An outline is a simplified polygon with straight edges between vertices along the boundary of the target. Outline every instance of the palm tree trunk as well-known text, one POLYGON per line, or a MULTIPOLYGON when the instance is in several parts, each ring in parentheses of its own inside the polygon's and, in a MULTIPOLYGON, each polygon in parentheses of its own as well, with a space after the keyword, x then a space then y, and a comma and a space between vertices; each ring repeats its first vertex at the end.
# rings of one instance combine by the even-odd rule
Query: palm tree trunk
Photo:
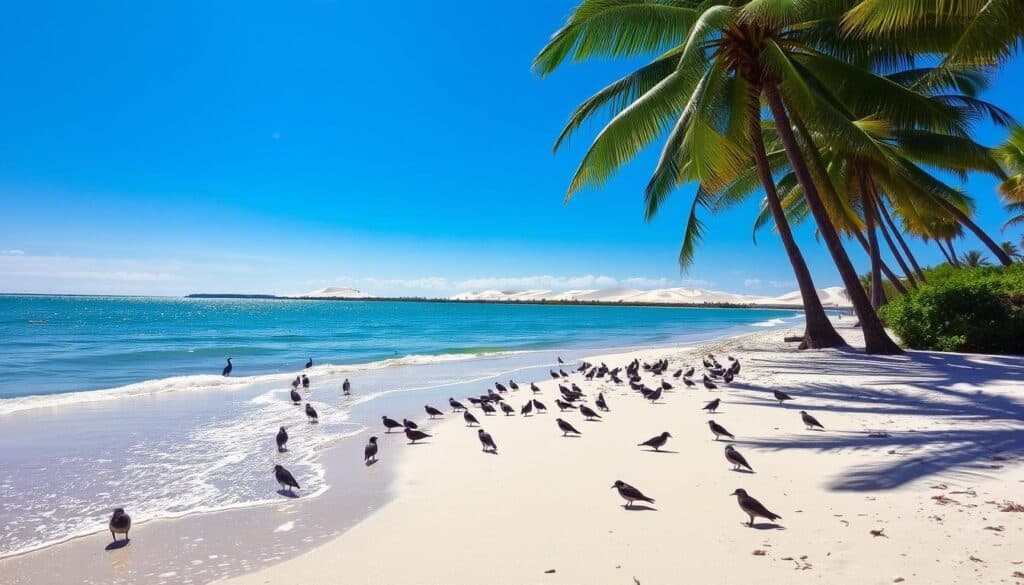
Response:
POLYGON ((748 131, 759 176, 763 185, 767 201, 775 222, 776 228, 793 269, 801 294, 805 316, 805 333, 803 345, 808 348, 847 347, 846 343, 836 330, 825 312, 808 268, 800 250, 795 241, 775 186, 764 144, 760 121, 760 89, 752 88, 748 95, 748 131))
POLYGON ((879 198, 878 202, 883 220, 887 222, 898 243, 903 250, 908 260, 912 266, 919 280, 923 283, 927 282, 924 274, 912 252, 899 230, 895 224, 893 219, 888 210, 883 199, 879 198))
POLYGON ((941 239, 936 239, 935 242, 937 246, 943 254, 949 264, 953 266, 957 266, 957 264, 947 250, 943 247, 941 239))
MULTIPOLYGON (((883 219, 878 219, 878 225, 883 236, 893 256, 908 280, 912 288, 917 288, 917 283, 914 275, 907 265, 895 244, 883 219)), ((870 204, 874 211, 876 218, 881 218, 880 204, 880 200, 874 187, 873 182, 869 180, 872 187, 870 195, 870 204)))
POLYGON ((862 204, 866 227, 868 243, 868 252, 870 260, 871 285, 870 296, 872 306, 876 311, 884 304, 882 279, 880 266, 881 260, 878 245, 877 233, 875 229, 875 211, 870 202, 870 197, 868 193, 867 184, 862 172, 858 172, 858 181, 860 185, 862 204))
POLYGON ((954 263, 957 267, 961 267, 962 265, 959 260, 952 242, 952 238, 946 238, 945 242, 948 248, 954 263))
POLYGON ((874 354, 897 354, 902 352, 898 345, 890 338, 877 314, 871 306, 866 294, 860 283, 855 270, 830 219, 810 174, 794 134, 784 105, 776 87, 773 83, 767 83, 763 88, 790 163, 803 189, 809 206, 846 288, 847 292, 860 321, 865 340, 866 352, 874 354))
POLYGON ((999 245, 993 240, 974 222, 959 208, 941 197, 933 198, 946 210, 951 214, 964 226, 974 233, 982 243, 988 247, 997 260, 1005 266, 1011 266, 1013 261, 999 245))
MULTIPOLYGON (((880 269, 895 289, 901 294, 906 294, 907 290, 897 275, 892 270, 885 261, 880 259, 880 269)), ((853 234, 860 244, 866 254, 870 255, 870 251, 868 242, 864 234, 856 230, 853 234)))

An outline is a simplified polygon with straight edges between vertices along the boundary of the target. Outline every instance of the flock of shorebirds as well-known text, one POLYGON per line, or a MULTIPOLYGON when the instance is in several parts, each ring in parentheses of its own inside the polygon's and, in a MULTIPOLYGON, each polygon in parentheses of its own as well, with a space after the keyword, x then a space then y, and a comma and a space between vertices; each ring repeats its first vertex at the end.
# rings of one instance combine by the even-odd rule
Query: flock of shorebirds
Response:
MULTIPOLYGON (((587 395, 572 378, 576 376, 587 382, 605 378, 615 385, 626 385, 652 403, 658 403, 664 394, 675 388, 669 377, 689 388, 695 386, 696 367, 679 368, 669 375, 669 360, 663 359, 651 364, 635 359, 625 366, 610 368, 605 363, 593 364, 583 361, 571 373, 566 371, 564 361, 558 357, 559 367, 549 372, 552 379, 556 380, 560 397, 555 399, 555 405, 562 413, 576 411, 586 420, 601 419, 610 409, 603 392, 599 392, 593 403, 596 410, 587 404, 587 395), (653 389, 643 382, 641 371, 657 379, 653 389)), ((535 383, 528 384, 531 394, 516 410, 505 397, 520 390, 520 386, 512 379, 506 384, 498 382, 484 394, 467 398, 466 402, 486 416, 496 415, 499 409, 505 416, 543 414, 548 411, 547 406, 535 397, 542 391, 535 383)), ((740 360, 727 356, 728 366, 723 366, 711 353, 702 359, 704 371, 700 382, 706 390, 717 390, 720 384, 729 384, 741 373, 740 360)), ((482 451, 497 455, 498 447, 493 436, 480 426, 480 420, 465 403, 449 396, 449 403, 452 413, 461 413, 467 427, 476 427, 482 451)), ((737 489, 729 495, 737 497, 738 505, 749 518, 750 527, 758 517, 773 521, 782 518, 742 489, 737 489)), ((407 418, 400 421, 382 415, 382 423, 388 433, 402 431, 411 444, 432 437, 407 418)), ((621 480, 616 480, 612 486, 630 509, 637 502, 654 503, 654 499, 647 496, 639 489, 621 480)), ((273 469, 276 482, 289 494, 301 487, 292 473, 278 463, 273 469)), ((110 520, 109 528, 116 542, 118 533, 127 536, 132 519, 119 507, 110 520)), ((724 449, 724 457, 734 470, 754 471, 746 458, 729 443, 724 449)), ((289 398, 294 405, 303 404, 300 390, 309 390, 311 381, 307 375, 301 374, 292 381, 289 398)), ((658 451, 673 437, 669 432, 663 432, 637 445, 658 451)), ((371 436, 364 449, 364 464, 376 464, 379 449, 376 436, 371 436)), ((708 420, 708 426, 716 441, 722 438, 735 439, 734 435, 714 420, 708 420)), ((559 417, 554 420, 562 436, 583 434, 568 421, 559 417)), ((275 439, 278 451, 286 451, 289 438, 286 427, 280 426, 275 439)), ((806 429, 825 429, 816 418, 805 411, 799 411, 806 429)), ((311 424, 320 420, 316 409, 307 400, 304 413, 311 424)), ((445 412, 430 405, 424 405, 425 412, 430 420, 445 416, 445 412)), ((704 404, 703 409, 710 414, 716 412, 722 402, 719 397, 704 404)), ((774 397, 780 404, 794 398, 783 391, 773 389, 774 397)), ((351 395, 351 382, 346 378, 342 385, 343 395, 351 395)), ((230 357, 222 375, 229 376, 232 369, 230 357)), ((311 368, 314 362, 311 357, 304 367, 311 368)))

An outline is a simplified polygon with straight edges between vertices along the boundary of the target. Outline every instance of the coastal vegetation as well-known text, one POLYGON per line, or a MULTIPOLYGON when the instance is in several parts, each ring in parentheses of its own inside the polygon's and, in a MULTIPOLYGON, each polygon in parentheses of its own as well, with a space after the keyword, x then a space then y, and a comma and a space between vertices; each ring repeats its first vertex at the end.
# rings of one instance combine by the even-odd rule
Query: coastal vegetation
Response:
POLYGON ((1009 113, 979 97, 1007 59, 1019 50, 1024 34, 1024 4, 1016 0, 917 1, 837 0, 806 2, 787 0, 583 0, 534 60, 534 71, 545 77, 569 61, 609 58, 652 60, 588 98, 571 115, 555 144, 556 151, 588 121, 607 116, 569 183, 567 198, 586 188, 598 188, 642 150, 660 141, 662 150, 644 192, 646 217, 655 217, 665 200, 683 185, 696 185, 678 259, 682 269, 691 264, 705 228, 702 215, 723 210, 757 193, 763 194, 762 212, 754 220, 755 230, 770 224, 780 238, 800 288, 806 320, 805 347, 834 347, 846 344, 825 315, 814 281, 790 228, 812 218, 819 237, 825 243, 857 315, 869 353, 890 354, 902 351, 887 333, 878 311, 888 302, 883 281, 908 303, 928 282, 928 274, 913 255, 908 238, 936 244, 951 265, 981 264, 982 253, 958 256, 952 242, 965 233, 977 239, 998 265, 1009 266, 1014 258, 974 221, 974 199, 944 178, 965 179, 969 173, 985 173, 1001 180, 1000 191, 1011 214, 1024 211, 1024 135, 1009 113), (974 140, 978 125, 983 122, 1010 129, 1007 143, 993 149, 974 140), (868 287, 863 284, 846 248, 850 243, 865 250, 869 263, 868 287), (883 245, 897 262, 893 267, 882 261, 883 245))

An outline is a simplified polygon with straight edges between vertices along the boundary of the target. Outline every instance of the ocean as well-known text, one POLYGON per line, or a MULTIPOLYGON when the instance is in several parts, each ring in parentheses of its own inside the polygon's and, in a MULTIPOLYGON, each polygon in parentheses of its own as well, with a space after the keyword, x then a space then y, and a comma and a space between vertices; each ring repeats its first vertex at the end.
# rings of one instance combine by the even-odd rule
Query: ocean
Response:
MULTIPOLYGON (((415 302, 261 300, 0 295, 0 559, 105 529, 112 507, 127 507, 137 522, 279 502, 281 498, 268 470, 278 462, 301 478, 303 499, 329 490, 323 453, 341 440, 367 432, 367 421, 350 418, 353 407, 391 395, 412 393, 442 409, 448 396, 459 398, 481 394, 496 381, 540 379, 561 357, 570 363, 584 356, 611 350, 684 344, 798 322, 802 314, 785 310, 608 306, 574 306, 415 302), (318 409, 321 423, 313 425, 287 398, 291 379, 305 372, 313 383, 305 398, 318 409), (273 438, 279 426, 286 426, 291 437, 288 452, 277 453, 273 438), (342 396, 340 386, 345 377, 353 382, 353 396, 342 396), (219 375, 228 355, 235 367, 230 378, 219 375), (311 357, 315 366, 303 369, 311 357)), ((422 419, 423 410, 393 415, 422 419)))

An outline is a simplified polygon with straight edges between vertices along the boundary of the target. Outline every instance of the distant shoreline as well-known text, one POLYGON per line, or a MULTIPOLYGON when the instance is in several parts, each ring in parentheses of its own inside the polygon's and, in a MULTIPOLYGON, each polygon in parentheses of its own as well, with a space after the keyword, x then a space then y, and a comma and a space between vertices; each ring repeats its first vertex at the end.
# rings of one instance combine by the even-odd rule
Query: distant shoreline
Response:
MULTIPOLYGON (((440 298, 413 297, 323 297, 203 293, 192 293, 184 298, 203 299, 249 299, 327 301, 358 302, 415 302, 473 304, 526 305, 605 306, 692 308, 764 309, 774 309, 799 311, 803 308, 798 305, 778 304, 726 303, 722 302, 696 303, 608 301, 588 300, 542 300, 538 299, 516 300, 498 300, 476 299, 469 300, 440 298)), ((825 307, 826 310, 848 312, 848 307, 825 307)))

